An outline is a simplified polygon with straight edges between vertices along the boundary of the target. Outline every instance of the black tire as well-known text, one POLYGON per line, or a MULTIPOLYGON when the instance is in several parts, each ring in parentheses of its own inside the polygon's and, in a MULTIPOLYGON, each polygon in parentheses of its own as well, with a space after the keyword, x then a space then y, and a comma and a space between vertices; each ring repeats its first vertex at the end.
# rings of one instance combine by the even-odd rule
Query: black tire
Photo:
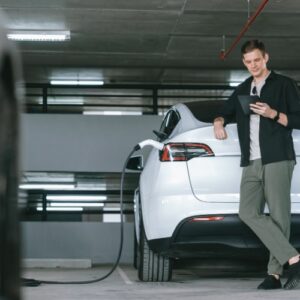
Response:
POLYGON ((172 274, 172 262, 170 258, 159 255, 153 252, 149 247, 145 234, 143 226, 141 226, 140 235, 140 243, 138 248, 139 252, 139 257, 138 276, 141 281, 148 282, 166 282, 171 280, 172 274))

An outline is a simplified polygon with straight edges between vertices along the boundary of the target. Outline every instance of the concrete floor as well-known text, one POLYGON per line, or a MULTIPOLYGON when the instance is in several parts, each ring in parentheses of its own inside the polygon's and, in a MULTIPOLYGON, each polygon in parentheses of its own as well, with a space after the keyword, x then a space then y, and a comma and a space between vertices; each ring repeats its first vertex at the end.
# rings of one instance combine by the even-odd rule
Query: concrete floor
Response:
MULTIPOLYGON (((177 266, 173 273, 173 278, 171 282, 163 283, 143 283, 138 281, 136 270, 132 266, 126 265, 121 265, 117 269, 110 277, 101 282, 85 285, 42 285, 38 287, 22 287, 23 300, 74 300, 78 299, 83 300, 104 300, 108 299, 112 300, 153 299, 170 299, 174 300, 181 299, 200 299, 227 300, 240 299, 244 300, 257 299, 299 299, 300 287, 294 290, 288 291, 283 290, 267 291, 259 291, 255 288, 262 280, 264 276, 264 272, 261 266, 250 264, 223 262, 219 262, 213 265, 193 265, 177 266)), ((81 270, 59 269, 27 269, 24 273, 24 277, 45 280, 60 280, 65 281, 93 279, 103 276, 109 269, 109 266, 100 266, 90 269, 81 270)))

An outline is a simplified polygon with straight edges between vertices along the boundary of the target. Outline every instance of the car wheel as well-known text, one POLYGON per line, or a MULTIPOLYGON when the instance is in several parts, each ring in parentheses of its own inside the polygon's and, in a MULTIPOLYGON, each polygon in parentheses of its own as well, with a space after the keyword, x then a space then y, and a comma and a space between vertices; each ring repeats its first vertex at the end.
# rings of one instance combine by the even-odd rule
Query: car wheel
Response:
POLYGON ((159 255, 153 252, 149 247, 144 231, 143 226, 141 226, 140 235, 139 256, 138 276, 141 281, 150 282, 163 282, 170 281, 172 276, 172 263, 170 258, 159 255))

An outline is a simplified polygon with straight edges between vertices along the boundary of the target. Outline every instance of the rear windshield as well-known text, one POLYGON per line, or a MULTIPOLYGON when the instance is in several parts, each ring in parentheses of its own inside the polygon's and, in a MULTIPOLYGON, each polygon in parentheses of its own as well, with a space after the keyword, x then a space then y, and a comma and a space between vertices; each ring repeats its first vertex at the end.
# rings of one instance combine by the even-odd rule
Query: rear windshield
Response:
POLYGON ((225 104, 224 100, 207 100, 209 101, 204 101, 194 102, 184 103, 189 109, 191 111, 195 118, 202 122, 208 123, 212 123, 215 118, 219 116, 220 116, 220 111, 221 107, 225 104))

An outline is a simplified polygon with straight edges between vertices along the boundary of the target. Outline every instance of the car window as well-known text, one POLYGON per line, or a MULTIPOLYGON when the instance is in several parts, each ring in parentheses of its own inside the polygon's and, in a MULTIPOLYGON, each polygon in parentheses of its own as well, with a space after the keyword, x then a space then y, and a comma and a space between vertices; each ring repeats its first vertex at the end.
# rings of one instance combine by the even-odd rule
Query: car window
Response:
POLYGON ((168 137, 172 132, 178 123, 180 119, 180 116, 178 112, 174 110, 170 110, 166 115, 162 123, 160 130, 160 132, 164 133, 168 137))
POLYGON ((220 114, 221 109, 225 102, 224 100, 208 100, 206 101, 200 101, 194 102, 184 103, 189 109, 192 113, 194 117, 198 120, 202 122, 208 123, 212 123, 215 118, 221 115, 220 114))

